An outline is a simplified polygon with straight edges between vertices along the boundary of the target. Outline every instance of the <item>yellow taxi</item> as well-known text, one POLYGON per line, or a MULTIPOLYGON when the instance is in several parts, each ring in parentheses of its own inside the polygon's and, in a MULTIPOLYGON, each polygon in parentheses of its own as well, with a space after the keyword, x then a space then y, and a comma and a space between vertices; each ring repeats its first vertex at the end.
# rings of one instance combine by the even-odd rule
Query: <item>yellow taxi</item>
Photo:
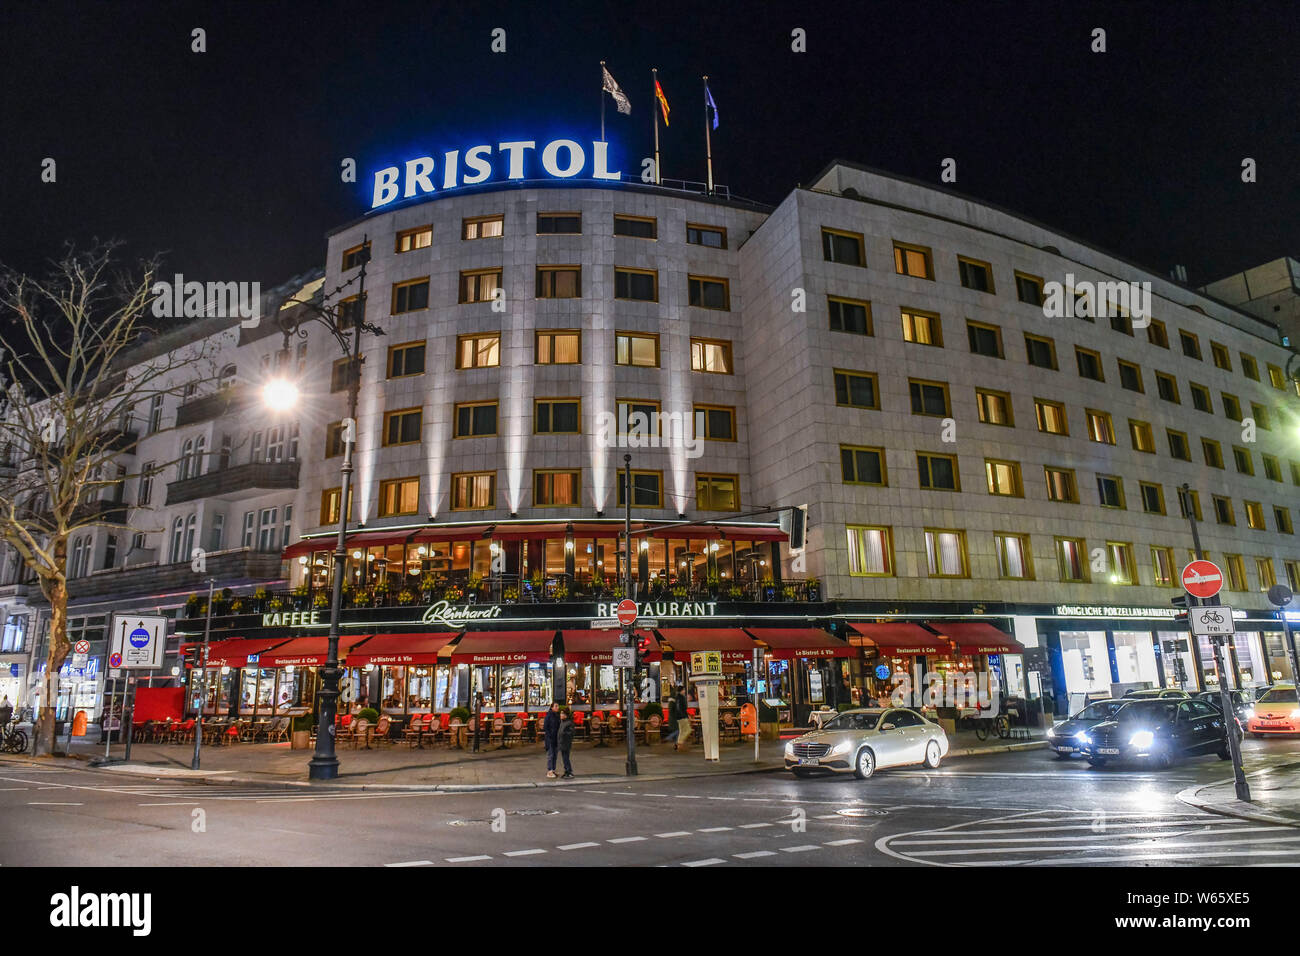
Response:
POLYGON ((1295 685, 1278 683, 1272 686, 1259 697, 1247 713, 1246 730, 1254 737, 1261 737, 1268 734, 1300 734, 1300 706, 1295 685))

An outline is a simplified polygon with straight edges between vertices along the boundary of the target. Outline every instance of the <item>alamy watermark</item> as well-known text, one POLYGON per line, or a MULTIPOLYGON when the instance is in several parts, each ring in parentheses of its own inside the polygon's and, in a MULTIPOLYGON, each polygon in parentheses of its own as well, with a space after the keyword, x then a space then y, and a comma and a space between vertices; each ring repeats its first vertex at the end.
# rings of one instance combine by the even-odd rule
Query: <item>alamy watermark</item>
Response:
POLYGON ((890 702, 895 707, 927 708, 977 708, 983 715, 992 716, 997 714, 1000 706, 1000 687, 995 675, 988 671, 935 671, 923 672, 918 663, 911 674, 895 672, 891 682, 890 702))
POLYGON ((1066 273, 1065 282, 1049 281, 1043 285, 1043 314, 1049 318, 1108 318, 1124 315, 1131 317, 1134 328, 1146 328, 1150 323, 1152 314, 1151 301, 1151 284, 1147 282, 1093 282, 1085 280, 1077 281, 1072 273, 1066 273))
POLYGON ((620 423, 619 416, 612 412, 602 411, 596 415, 596 439, 598 447, 611 448, 682 448, 689 460, 702 457, 705 428, 705 414, 701 411, 695 412, 693 422, 690 413, 632 411, 626 415, 625 422, 620 423))
POLYGON ((161 318, 197 318, 214 317, 239 318, 242 328, 255 328, 260 322, 261 282, 211 282, 187 281, 178 272, 172 282, 157 281, 150 290, 155 297, 152 308, 154 316, 161 318))

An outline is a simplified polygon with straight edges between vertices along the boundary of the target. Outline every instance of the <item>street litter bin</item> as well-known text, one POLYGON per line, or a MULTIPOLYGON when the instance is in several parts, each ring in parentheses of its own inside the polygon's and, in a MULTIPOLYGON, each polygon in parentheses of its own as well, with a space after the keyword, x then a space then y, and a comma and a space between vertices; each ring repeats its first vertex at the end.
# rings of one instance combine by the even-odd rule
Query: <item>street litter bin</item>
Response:
POLYGON ((85 710, 80 710, 76 712, 73 720, 72 735, 82 737, 86 736, 88 722, 88 718, 85 710))

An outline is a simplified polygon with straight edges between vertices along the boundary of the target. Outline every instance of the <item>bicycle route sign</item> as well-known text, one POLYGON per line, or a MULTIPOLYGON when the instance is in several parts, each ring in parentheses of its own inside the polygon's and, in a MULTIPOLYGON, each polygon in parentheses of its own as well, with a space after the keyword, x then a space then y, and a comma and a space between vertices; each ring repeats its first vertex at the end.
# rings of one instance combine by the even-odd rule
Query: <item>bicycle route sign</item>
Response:
POLYGON ((1228 636, 1235 633, 1232 608, 1224 606, 1203 606, 1189 609, 1189 620, 1193 634, 1200 636, 1228 636))

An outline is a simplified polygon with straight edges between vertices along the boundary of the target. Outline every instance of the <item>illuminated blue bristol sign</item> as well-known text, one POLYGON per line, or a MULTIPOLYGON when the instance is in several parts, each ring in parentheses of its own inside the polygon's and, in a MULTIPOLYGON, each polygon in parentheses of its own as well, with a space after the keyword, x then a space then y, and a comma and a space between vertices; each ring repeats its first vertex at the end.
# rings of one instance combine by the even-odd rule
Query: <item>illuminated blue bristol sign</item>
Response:
POLYGON ((592 141, 588 147, 571 139, 559 139, 539 145, 536 141, 516 141, 474 146, 463 150, 446 151, 439 160, 427 155, 408 160, 403 165, 384 168, 374 174, 372 208, 377 208, 396 201, 496 180, 521 181, 527 178, 541 178, 535 173, 538 162, 545 177, 563 179, 576 177, 586 171, 590 179, 616 181, 622 177, 619 171, 609 169, 608 142, 592 141), (534 172, 532 176, 526 175, 526 167, 534 172))

